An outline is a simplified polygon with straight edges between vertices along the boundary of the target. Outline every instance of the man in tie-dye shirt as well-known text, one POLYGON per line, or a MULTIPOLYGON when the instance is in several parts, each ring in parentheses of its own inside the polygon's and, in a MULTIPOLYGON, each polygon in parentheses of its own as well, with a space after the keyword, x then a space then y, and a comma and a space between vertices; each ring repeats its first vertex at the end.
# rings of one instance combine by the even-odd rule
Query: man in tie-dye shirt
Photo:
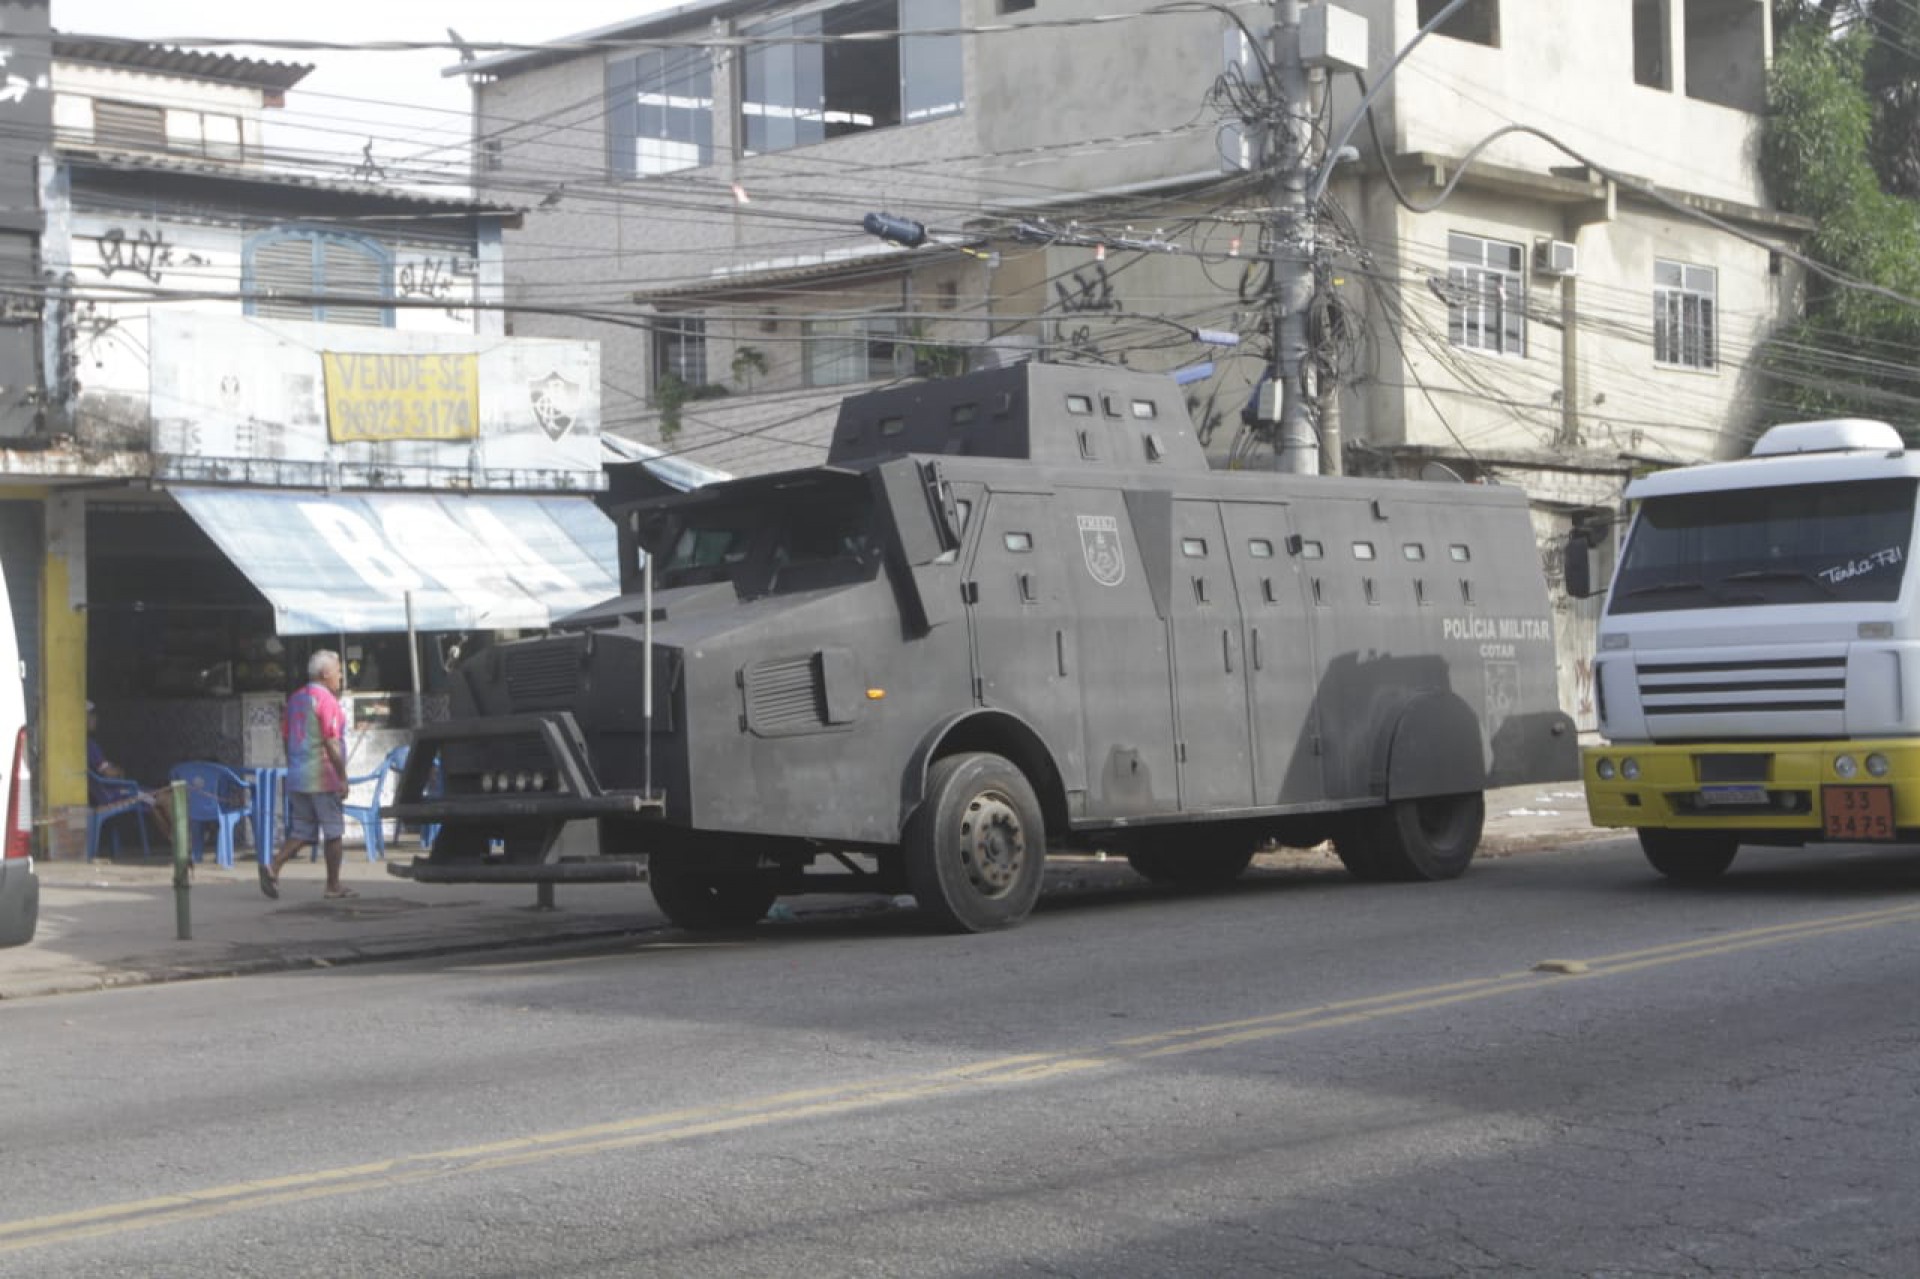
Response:
POLYGON ((357 895, 340 882, 344 825, 343 805, 348 789, 344 744, 345 714, 337 698, 342 685, 342 666, 337 652, 320 649, 309 660, 309 683, 288 698, 283 731, 288 763, 287 782, 290 816, 288 837, 270 859, 259 864, 260 887, 268 898, 278 898, 278 875, 284 864, 315 841, 321 841, 326 865, 326 898, 343 898, 357 895))

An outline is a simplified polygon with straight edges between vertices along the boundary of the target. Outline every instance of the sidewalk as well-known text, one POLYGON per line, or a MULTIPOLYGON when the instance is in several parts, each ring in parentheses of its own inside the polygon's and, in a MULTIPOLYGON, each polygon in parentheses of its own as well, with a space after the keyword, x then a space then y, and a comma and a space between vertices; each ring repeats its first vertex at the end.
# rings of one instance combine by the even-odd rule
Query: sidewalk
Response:
MULTIPOLYGON (((279 901, 262 896, 251 859, 224 870, 209 862, 196 866, 188 896, 192 941, 179 941, 171 862, 40 862, 41 899, 38 937, 26 946, 0 950, 0 1000, 157 982, 466 952, 483 952, 556 941, 614 937, 668 928, 644 884, 559 885, 553 911, 536 910, 533 885, 423 885, 395 877, 350 846, 342 880, 360 894, 353 899, 323 900, 323 867, 303 859, 284 869, 279 901)), ((1568 841, 1605 835, 1589 827, 1577 782, 1490 792, 1482 858, 1568 841)), ((1065 863, 1060 876, 1077 880, 1132 877, 1123 859, 1065 863)), ((800 915, 829 902, 838 910, 857 898, 796 898, 784 904, 800 915)), ((419 850, 411 840, 389 851, 395 859, 410 860, 419 850)), ((1285 854, 1285 859, 1320 858, 1335 866, 1331 853, 1285 854)))

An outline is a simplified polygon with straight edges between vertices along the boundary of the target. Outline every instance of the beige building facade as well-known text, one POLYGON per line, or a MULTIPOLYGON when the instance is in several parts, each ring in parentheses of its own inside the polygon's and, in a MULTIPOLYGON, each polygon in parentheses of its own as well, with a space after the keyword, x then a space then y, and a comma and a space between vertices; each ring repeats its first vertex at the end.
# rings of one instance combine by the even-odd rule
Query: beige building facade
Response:
MULTIPOLYGON (((514 331, 601 339, 609 430, 726 472, 753 473, 819 462, 838 399, 850 390, 1014 358, 1105 361, 1179 374, 1208 450, 1219 465, 1272 465, 1272 447, 1244 430, 1245 412, 1273 356, 1267 260, 1275 186, 1246 117, 1276 108, 1254 52, 1274 18, 1269 4, 1177 12, 1097 0, 852 0, 774 5, 709 0, 461 68, 475 83, 475 176, 482 198, 529 208, 504 245, 509 303, 575 303, 571 313, 516 313, 514 331), (887 213, 925 228, 913 248, 861 229, 865 214, 887 213)), ((1790 252, 1808 225, 1772 209, 1756 165, 1773 31, 1766 0, 1624 0, 1603 4, 1472 0, 1381 83, 1371 129, 1359 123, 1360 80, 1336 66, 1316 84, 1319 130, 1357 149, 1335 172, 1318 227, 1322 259, 1314 351, 1353 471, 1523 485, 1533 497, 1545 568, 1572 523, 1609 520, 1632 470, 1737 454, 1775 417, 1754 374, 1754 353, 1800 300, 1790 252)), ((1344 0, 1367 29, 1363 74, 1370 86, 1443 5, 1439 0, 1344 0)), ((1587 723, 1591 618, 1562 599, 1566 705, 1587 723)))

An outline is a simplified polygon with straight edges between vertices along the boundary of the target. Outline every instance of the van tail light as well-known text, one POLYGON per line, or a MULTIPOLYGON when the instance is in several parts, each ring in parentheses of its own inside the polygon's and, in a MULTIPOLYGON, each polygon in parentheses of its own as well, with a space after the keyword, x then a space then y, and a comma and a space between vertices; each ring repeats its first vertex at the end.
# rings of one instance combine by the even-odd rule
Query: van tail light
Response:
POLYGON ((24 726, 18 731, 9 778, 4 849, 4 859, 25 859, 31 856, 32 809, 30 764, 28 758, 28 734, 24 726))

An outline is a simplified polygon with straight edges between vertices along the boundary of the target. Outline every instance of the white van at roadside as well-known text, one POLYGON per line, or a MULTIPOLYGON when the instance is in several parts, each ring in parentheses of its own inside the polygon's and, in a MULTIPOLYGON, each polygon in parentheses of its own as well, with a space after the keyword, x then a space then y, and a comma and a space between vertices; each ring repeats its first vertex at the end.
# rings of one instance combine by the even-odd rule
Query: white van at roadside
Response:
POLYGON ((32 786, 26 705, 17 638, 3 574, 0 574, 0 764, 8 768, 4 776, 4 826, 0 826, 0 946, 21 945, 33 939, 37 924, 39 889, 33 858, 32 786))

